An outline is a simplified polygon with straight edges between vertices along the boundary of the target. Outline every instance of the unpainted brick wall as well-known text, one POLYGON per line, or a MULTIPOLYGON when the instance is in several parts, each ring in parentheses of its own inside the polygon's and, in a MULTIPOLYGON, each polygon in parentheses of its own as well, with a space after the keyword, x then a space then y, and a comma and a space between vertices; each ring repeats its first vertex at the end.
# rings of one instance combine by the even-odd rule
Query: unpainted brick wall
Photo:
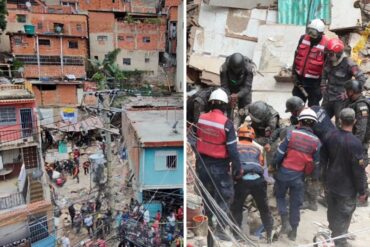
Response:
POLYGON ((39 107, 46 106, 63 106, 68 105, 72 106, 77 104, 77 85, 73 84, 67 85, 69 84, 57 84, 56 86, 56 90, 42 90, 41 86, 39 90, 39 87, 35 85, 32 86, 33 90, 36 97, 37 104, 39 107), (42 91, 40 91, 41 88, 42 91))

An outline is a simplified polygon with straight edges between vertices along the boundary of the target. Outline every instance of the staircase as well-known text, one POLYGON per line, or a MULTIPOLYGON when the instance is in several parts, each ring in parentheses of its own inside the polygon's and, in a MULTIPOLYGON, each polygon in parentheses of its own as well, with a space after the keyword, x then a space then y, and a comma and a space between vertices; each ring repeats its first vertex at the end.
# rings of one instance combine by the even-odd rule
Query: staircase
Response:
POLYGON ((42 185, 40 181, 30 179, 30 203, 31 203, 39 201, 44 200, 44 196, 43 189, 42 185))

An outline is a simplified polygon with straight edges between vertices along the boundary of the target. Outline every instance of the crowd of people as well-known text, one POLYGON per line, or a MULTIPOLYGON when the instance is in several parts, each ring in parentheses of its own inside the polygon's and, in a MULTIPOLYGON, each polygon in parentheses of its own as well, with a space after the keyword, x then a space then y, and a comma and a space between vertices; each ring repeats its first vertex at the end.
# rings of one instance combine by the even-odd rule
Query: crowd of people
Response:
POLYGON ((181 206, 176 209, 174 208, 167 209, 163 208, 162 213, 159 209, 155 215, 150 215, 149 209, 135 200, 131 199, 130 204, 125 207, 123 211, 117 212, 115 219, 117 230, 122 239, 121 243, 122 247, 125 242, 129 241, 132 243, 138 242, 144 246, 182 246, 183 242, 183 207, 181 206))
MULTIPOLYGON (((197 176, 220 207, 237 225, 241 226, 244 201, 250 193, 253 197, 261 216, 268 242, 272 242, 272 231, 275 224, 268 205, 267 195, 266 169, 274 176, 274 194, 281 219, 281 234, 286 234, 290 240, 295 241, 300 220, 300 209, 317 210, 318 195, 323 191, 323 202, 327 207, 327 218, 332 235, 335 239, 335 245, 341 247, 350 246, 346 238, 341 236, 347 233, 356 205, 367 206, 367 176, 365 170, 368 163, 368 145, 370 140, 369 101, 362 93, 365 87, 366 76, 345 52, 345 46, 340 38, 329 39, 324 35, 325 25, 321 19, 313 19, 307 27, 306 33, 301 36, 295 53, 292 74, 294 85, 291 97, 281 104, 286 105, 286 111, 291 113, 290 126, 282 126, 279 113, 265 101, 252 101, 252 83, 255 66, 251 60, 236 52, 228 57, 222 66, 220 75, 221 87, 208 87, 202 84, 195 93, 189 96, 187 103, 188 139, 197 157, 196 164, 197 176), (289 191, 289 200, 285 199, 289 191)), ((230 239, 226 233, 227 219, 221 216, 217 217, 217 225, 213 226, 212 220, 208 221, 218 239, 230 239)), ((207 216, 211 219, 213 210, 205 203, 207 216)), ((237 232, 233 232, 236 238, 241 238, 237 232)), ((207 201, 207 195, 202 193, 203 199, 207 201)))

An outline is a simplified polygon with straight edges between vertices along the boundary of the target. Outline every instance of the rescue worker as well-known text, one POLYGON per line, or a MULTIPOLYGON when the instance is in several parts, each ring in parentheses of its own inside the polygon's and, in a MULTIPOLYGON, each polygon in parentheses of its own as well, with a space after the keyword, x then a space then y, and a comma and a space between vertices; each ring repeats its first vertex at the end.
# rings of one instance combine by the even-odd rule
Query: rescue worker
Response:
POLYGON ((318 105, 322 97, 320 87, 321 77, 325 58, 324 51, 328 40, 326 36, 324 35, 325 25, 320 19, 313 19, 306 28, 306 34, 302 35, 299 41, 297 49, 296 48, 292 72, 293 76, 293 81, 295 85, 292 92, 293 96, 299 96, 305 103, 308 99, 308 106, 318 105))
POLYGON ((90 163, 92 163, 90 161, 86 161, 83 163, 83 167, 84 173, 85 175, 89 174, 90 163))
POLYGON ((268 206, 267 191, 267 183, 264 178, 264 159, 261 151, 257 145, 252 142, 255 138, 255 133, 252 127, 248 126, 247 124, 243 124, 238 131, 239 142, 238 147, 239 156, 243 171, 243 177, 234 184, 235 196, 231 209, 234 220, 239 227, 241 227, 243 216, 243 207, 245 200, 250 193, 252 195, 255 202, 260 213, 262 222, 265 228, 267 241, 271 243, 272 239, 273 220, 268 206))
MULTIPOLYGON (((323 176, 325 181, 326 195, 328 206, 327 217, 329 224, 329 228, 332 232, 332 237, 334 238, 348 232, 353 212, 355 211, 356 205, 356 195, 358 195, 359 201, 363 202, 367 200, 364 177, 365 171, 363 165, 363 157, 361 141, 356 137, 352 133, 356 120, 355 111, 349 108, 344 108, 340 113, 340 118, 341 128, 332 132, 324 142, 320 155, 320 163, 324 168, 324 172, 323 176)), ((350 246, 347 242, 346 237, 335 240, 335 247, 345 247, 350 246)))
MULTIPOLYGON (((364 162, 363 163, 364 168, 366 168, 369 162, 368 159, 368 151, 370 139, 370 122, 369 120, 370 104, 367 98, 362 95, 362 83, 356 80, 349 80, 345 85, 346 92, 348 99, 346 103, 347 107, 352 108, 355 112, 355 116, 356 120, 355 124, 353 128, 353 134, 362 142, 363 158, 364 162)), ((366 189, 368 188, 367 181, 367 177, 365 177, 365 185, 366 189)), ((367 206, 367 202, 364 204, 358 206, 367 206)))
MULTIPOLYGON (((229 103, 227 94, 223 89, 219 88, 212 92, 209 99, 211 111, 200 115, 197 125, 197 141, 196 145, 197 155, 196 165, 198 176, 205 187, 221 208, 228 214, 232 200, 234 197, 233 178, 230 174, 230 160, 232 164, 232 172, 236 178, 240 178, 241 174, 241 168, 237 146, 236 133, 233 124, 224 114, 227 108, 227 104, 229 103)), ((226 226, 225 218, 220 217, 220 222, 217 226, 215 233, 220 239, 228 239, 223 230, 226 226)), ((212 219, 212 214, 208 206, 212 204, 207 200, 205 209, 208 219, 212 219)), ((210 227, 212 225, 212 220, 209 220, 210 227)), ((209 237, 208 243, 213 240, 209 237)), ((205 194, 203 198, 208 198, 205 194)))
POLYGON ((312 128, 317 121, 317 115, 312 109, 304 109, 300 114, 298 118, 299 124, 295 129, 289 132, 284 140, 279 146, 274 158, 274 167, 278 170, 275 177, 275 195, 276 197, 278 210, 281 217, 282 224, 281 233, 283 234, 287 234, 290 240, 295 241, 297 234, 297 230, 300 219, 300 213, 299 209, 302 204, 304 195, 304 176, 317 173, 319 161, 319 156, 320 142, 317 136, 312 133, 312 128), (289 202, 289 213, 288 211, 285 197, 288 190, 290 195, 289 202))
POLYGON ((199 89, 192 95, 187 99, 187 120, 188 122, 196 124, 198 121, 200 114, 205 113, 209 111, 209 107, 208 100, 210 95, 213 90, 214 92, 214 87, 210 87, 207 85, 203 83, 201 83, 199 89))
POLYGON ((278 135, 274 135, 279 131, 279 125, 280 117, 277 111, 273 107, 262 101, 256 101, 248 106, 248 115, 251 119, 251 127, 255 130, 256 136, 255 142, 256 142, 265 148, 266 154, 266 161, 268 165, 271 165, 272 159, 275 152, 277 148, 278 135))
POLYGON ((73 179, 77 178, 75 179, 77 179, 77 183, 79 183, 79 174, 80 170, 79 169, 79 165, 77 164, 75 164, 73 168, 73 179))
POLYGON ((334 115, 337 127, 338 126, 339 120, 339 114, 341 110, 345 107, 345 101, 347 97, 344 85, 347 81, 352 79, 353 76, 360 82, 362 86, 365 84, 367 78, 363 72, 359 68, 356 63, 353 62, 351 58, 347 57, 344 52, 344 45, 342 41, 338 38, 334 38, 329 41, 327 47, 327 60, 325 64, 322 77, 321 86, 323 93, 323 100, 322 105, 328 114, 331 119, 334 115))
POLYGON ((229 118, 235 121, 236 126, 240 126, 240 124, 244 122, 244 119, 246 115, 246 111, 245 107, 249 105, 252 101, 252 88, 253 74, 255 69, 255 65, 252 60, 246 57, 239 53, 234 53, 226 58, 226 59, 220 70, 220 76, 221 86, 226 92, 230 96, 231 102, 227 110, 229 118), (233 119, 234 115, 234 110, 236 107, 238 110, 238 119, 233 119))
MULTIPOLYGON (((308 209, 313 211, 317 211, 318 207, 317 203, 320 192, 320 183, 318 177, 305 176, 305 200, 301 208, 302 209, 308 209)), ((317 114, 317 122, 312 129, 314 134, 323 142, 324 138, 333 130, 336 129, 334 125, 331 121, 331 119, 323 108, 317 105, 309 107, 317 114)), ((292 125, 286 129, 293 129, 294 125, 298 124, 298 117, 299 115, 305 107, 303 100, 299 97, 293 96, 286 101, 286 112, 291 112, 290 120, 292 125)))

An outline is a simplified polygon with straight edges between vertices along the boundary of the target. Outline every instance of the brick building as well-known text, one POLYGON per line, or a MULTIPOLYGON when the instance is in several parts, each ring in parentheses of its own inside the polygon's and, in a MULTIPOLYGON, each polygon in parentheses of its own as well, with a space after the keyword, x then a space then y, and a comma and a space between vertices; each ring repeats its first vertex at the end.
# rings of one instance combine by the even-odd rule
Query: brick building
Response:
POLYGON ((173 55, 175 55, 176 54, 177 44, 178 14, 178 8, 182 1, 180 0, 165 0, 164 12, 167 14, 167 22, 168 20, 167 27, 168 36, 167 39, 167 52, 173 55))
MULTIPOLYGON (((86 78, 86 72, 85 66, 88 55, 88 35, 87 16, 69 13, 65 14, 61 8, 61 13, 42 13, 35 10, 37 9, 22 9, 17 4, 18 8, 9 8, 7 20, 8 24, 7 33, 9 41, 9 51, 14 55, 16 59, 24 63, 24 77, 29 78, 41 78, 45 77, 52 78, 62 78, 66 75, 73 75, 77 78, 86 78), (26 27, 34 27, 34 33, 32 30, 25 32, 26 27)), ((7 43, 2 38, 3 49, 6 49, 7 43)))
POLYGON ((165 51, 166 35, 166 21, 165 17, 154 15, 130 15, 123 13, 93 11, 89 11, 89 16, 91 57, 99 60, 103 60, 105 55, 110 51, 116 48, 122 49, 117 58, 117 62, 120 67, 125 70, 139 70, 149 72, 157 76, 159 63, 159 53, 165 51))
POLYGON ((52 206, 50 200, 50 192, 47 186, 43 187, 46 183, 45 176, 41 175, 37 179, 32 176, 33 172, 40 170, 44 170, 42 156, 40 150, 40 131, 36 107, 35 97, 32 92, 31 85, 6 85, 0 85, 0 198, 0 246, 31 246, 41 246, 40 242, 47 242, 49 246, 54 246, 55 239, 53 231, 52 214, 52 206))

